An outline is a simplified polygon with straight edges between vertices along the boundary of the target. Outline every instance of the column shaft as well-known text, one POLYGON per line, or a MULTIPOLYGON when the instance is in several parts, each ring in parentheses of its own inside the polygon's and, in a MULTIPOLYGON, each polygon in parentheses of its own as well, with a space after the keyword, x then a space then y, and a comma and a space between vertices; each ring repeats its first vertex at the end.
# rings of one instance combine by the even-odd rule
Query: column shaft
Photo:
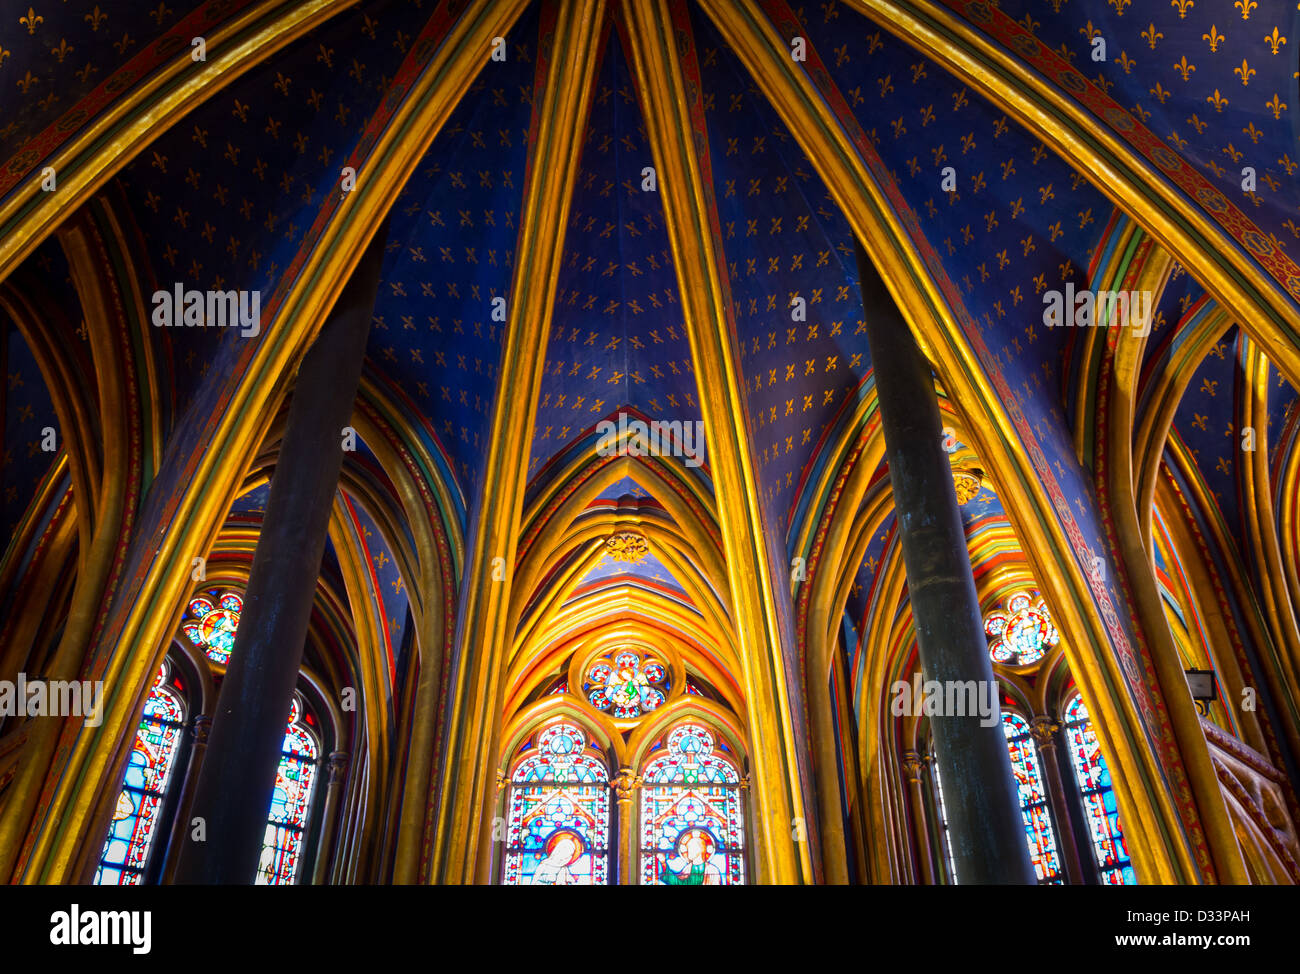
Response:
POLYGON ((342 432, 352 415, 378 283, 387 228, 380 227, 299 368, 261 532, 251 568, 240 624, 220 691, 204 764, 200 772, 190 819, 203 819, 204 841, 197 841, 193 828, 184 846, 176 881, 183 884, 247 884, 253 881, 266 829, 266 821, 294 689, 298 676, 342 461, 342 432))
POLYGON ((908 751, 903 754, 902 763, 908 787, 908 793, 914 837, 918 855, 917 872, 920 885, 936 885, 931 844, 931 836, 928 828, 922 783, 923 760, 920 754, 914 751, 908 751))
POLYGON ((1075 884, 1084 884, 1086 878, 1075 835, 1057 755, 1056 743, 1059 736, 1059 725, 1048 716, 1040 715, 1033 718, 1030 723, 1031 734, 1036 744, 1041 761, 1045 783, 1049 795, 1062 862, 1068 881, 1075 884))
MULTIPOLYGON (((857 246, 867 336, 906 571, 907 585, 924 676, 947 687, 993 684, 994 678, 948 458, 942 447, 940 417, 931 370, 868 256, 857 246)), ((1031 884, 1035 882, 1001 721, 986 728, 977 714, 931 716, 937 758, 945 786, 948 824, 959 879, 962 884, 1031 884)))
POLYGON ((317 845, 312 883, 316 885, 325 885, 329 883, 332 870, 332 851, 334 847, 340 806, 343 798, 343 788, 350 756, 347 752, 335 751, 330 754, 328 760, 328 782, 324 802, 324 816, 317 845))

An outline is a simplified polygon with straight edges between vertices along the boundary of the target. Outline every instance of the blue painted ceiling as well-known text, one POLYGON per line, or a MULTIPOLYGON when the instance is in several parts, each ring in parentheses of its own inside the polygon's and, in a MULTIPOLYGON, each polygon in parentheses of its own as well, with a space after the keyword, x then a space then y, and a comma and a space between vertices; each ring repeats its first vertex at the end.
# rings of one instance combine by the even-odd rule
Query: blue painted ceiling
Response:
MULTIPOLYGON (((399 0, 380 0, 330 19, 210 99, 158 139, 124 170, 120 180, 133 204, 160 289, 173 287, 260 290, 263 311, 328 193, 337 191, 341 170, 387 88, 393 69, 429 15, 399 0)), ((157 328, 151 331, 173 374, 179 409, 183 409, 216 362, 220 345, 249 341, 233 329, 157 328)))
MULTIPOLYGON (((931 242, 1081 519, 1091 479, 1074 460, 1062 362, 1074 334, 1042 326, 1043 293, 1071 281, 1084 288, 1086 269, 1112 210, 1106 198, 1004 114, 898 40, 842 5, 816 4, 796 10, 808 38, 931 242), (945 166, 955 169, 957 192, 941 191, 945 166)), ((429 16, 432 6, 377 0, 333 18, 201 106, 132 162, 120 176, 161 286, 260 288, 268 297, 382 97, 394 66, 429 16)), ((797 493, 824 436, 869 373, 850 231, 809 161, 705 17, 693 9, 690 20, 700 58, 708 142, 760 489, 770 524, 788 530, 797 493), (792 321, 788 305, 795 294, 807 300, 807 321, 792 321)), ((495 398, 503 327, 491 319, 491 299, 509 293, 527 157, 539 23, 534 4, 511 32, 508 61, 488 63, 402 192, 393 213, 367 367, 398 386, 431 423, 465 497, 476 497, 495 398)), ((609 31, 600 65, 569 220, 531 452, 521 460, 534 478, 583 432, 627 406, 657 420, 693 422, 701 415, 659 195, 641 188, 643 168, 652 164, 637 94, 617 31, 609 31)), ((1294 57, 1268 53, 1269 16, 1231 19, 1203 3, 1141 13, 1161 36, 1152 50, 1126 0, 1065 2, 1050 16, 1025 0, 1007 0, 1004 11, 1031 20, 1043 41, 1087 59, 1088 20, 1108 38, 1112 60, 1096 68, 1116 99, 1133 104, 1224 192, 1243 196, 1232 166, 1259 159, 1260 188, 1244 205, 1264 229, 1291 240, 1296 199, 1293 138, 1265 103, 1275 90, 1294 102, 1294 57), (1245 58, 1256 73, 1235 88, 1231 67, 1245 58), (1184 54, 1197 65, 1185 82, 1172 65, 1184 54), (1214 53, 1201 35, 1225 34, 1214 53), (1215 109, 1214 88, 1229 102, 1215 109)), ((43 9, 35 34, 10 19, 0 25, 0 87, 12 93, 27 70, 37 77, 0 130, 0 150, 40 130, 84 92, 72 74, 89 62, 91 86, 135 48, 115 49, 121 31, 138 42, 172 26, 180 12, 111 9, 104 20, 72 0, 43 9), (59 95, 43 106, 32 95, 39 89, 59 95), (75 52, 50 53, 64 38, 75 52)), ((151 332, 172 379, 179 410, 217 395, 237 334, 157 328, 151 332)), ((1195 425, 1195 415, 1213 415, 1217 444, 1232 413, 1224 398, 1199 391, 1204 378, 1224 390, 1233 383, 1231 353, 1208 360, 1175 424, 1212 470, 1220 455, 1195 425)), ((1158 309, 1149 357, 1201 293, 1186 274, 1173 280, 1158 309)), ((21 408, 7 384, 6 425, 21 408)), ((1283 416, 1291 401, 1279 391, 1272 410, 1283 416)), ((1083 534, 1100 545, 1099 526, 1086 521, 1083 534)))
POLYGON ((1045 45, 1058 51, 1203 175, 1266 234, 1270 234, 1295 261, 1300 255, 1298 156, 1293 112, 1300 108, 1297 97, 1295 33, 1299 24, 1294 3, 1248 0, 1234 3, 1179 0, 1163 4, 1122 0, 1052 0, 1050 11, 1038 0, 1000 0, 1000 11, 1026 26, 1045 45), (1242 168, 1255 168, 1257 185, 1253 193, 1244 192, 1242 168), (1105 62, 1091 59, 1096 36, 1105 40, 1105 62))

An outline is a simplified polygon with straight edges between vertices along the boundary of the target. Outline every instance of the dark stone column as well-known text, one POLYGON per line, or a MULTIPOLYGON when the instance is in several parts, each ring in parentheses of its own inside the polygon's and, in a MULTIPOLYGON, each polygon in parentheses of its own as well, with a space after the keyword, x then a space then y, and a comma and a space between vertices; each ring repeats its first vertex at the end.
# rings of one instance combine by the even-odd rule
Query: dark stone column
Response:
MULTIPOLYGON (((947 454, 942 449, 940 416, 931 370, 869 257, 857 243, 867 341, 870 352, 921 663, 925 679, 946 685, 993 683, 994 678, 947 454)), ((1036 880, 1023 827, 1006 742, 1000 723, 984 728, 978 715, 931 716, 937 761, 944 784, 948 826, 960 884, 1034 884, 1036 880)))
POLYGON ((342 431, 351 419, 374 307, 387 224, 378 230, 303 361, 294 384, 289 412, 229 665, 222 683, 204 762, 189 819, 202 818, 206 841, 195 841, 193 826, 189 829, 175 881, 182 884, 251 884, 257 867, 293 693, 297 681, 342 461, 342 431))
POLYGON ((908 786, 908 796, 911 812, 914 837, 918 855, 917 868, 917 877, 920 884, 927 885, 936 885, 932 856, 931 836, 927 823, 922 782, 922 774, 924 766, 923 758, 918 752, 909 750, 902 754, 902 767, 908 786))
MULTIPOLYGON (((179 853, 173 855, 174 851, 184 849, 190 826, 190 812, 197 783, 197 773, 186 773, 178 800, 167 845, 165 864, 160 883, 171 883, 179 866, 179 853)), ((206 715, 197 715, 187 724, 186 731, 190 738, 185 768, 201 770, 213 718, 206 715)))
POLYGON ((1037 747, 1042 766, 1044 781, 1049 797, 1064 870, 1069 883, 1082 884, 1087 880, 1075 835, 1075 830, 1058 761, 1056 744, 1059 737, 1060 725, 1049 716, 1039 714, 1030 720, 1030 732, 1037 747))
POLYGON ((340 808, 344 797, 344 786, 350 755, 342 751, 334 751, 329 755, 327 767, 328 771, 328 782, 324 802, 324 817, 317 842, 312 883, 316 885, 327 885, 332 869, 332 854, 334 847, 340 808))

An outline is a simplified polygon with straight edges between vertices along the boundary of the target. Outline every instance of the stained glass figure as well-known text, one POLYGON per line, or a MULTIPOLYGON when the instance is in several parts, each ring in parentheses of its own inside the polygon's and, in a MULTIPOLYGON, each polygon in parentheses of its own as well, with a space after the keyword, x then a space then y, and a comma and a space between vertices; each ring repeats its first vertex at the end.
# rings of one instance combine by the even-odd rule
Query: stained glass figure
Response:
POLYGON ((241 597, 232 592, 220 593, 214 590, 191 599, 182 624, 182 632, 214 662, 223 666, 228 663, 243 606, 241 597))
POLYGON ((697 723, 684 723, 672 729, 644 768, 641 802, 641 883, 648 885, 739 885, 744 883, 744 831, 738 773, 735 764, 720 752, 727 750, 706 727, 697 723))
POLYGON ((1059 640, 1059 634, 1052 622, 1049 611, 1041 598, 1033 599, 1024 592, 1013 595, 1006 605, 1006 610, 994 610, 985 619, 985 632, 990 638, 989 651, 993 662, 1013 666, 1027 666, 1041 659, 1049 647, 1055 646, 1059 640))
POLYGON ((319 747, 311 734, 301 723, 302 712, 299 700, 294 697, 272 797, 264 843, 255 880, 256 885, 289 885, 295 882, 302 862, 309 811, 316 778, 319 747))
POLYGON ((650 655, 629 649, 623 649, 604 654, 589 666, 583 688, 585 694, 593 706, 620 719, 634 719, 654 710, 663 704, 669 689, 669 674, 667 666, 650 655))
POLYGON ((603 885, 608 883, 609 861, 610 790, 607 767, 599 751, 575 724, 562 721, 545 726, 522 750, 522 755, 511 776, 503 883, 509 885, 603 885))
POLYGON ((1103 757, 1085 705, 1078 695, 1067 705, 1064 716, 1063 734, 1080 791, 1091 840, 1092 851, 1099 868, 1102 883, 1109 885, 1136 885, 1137 881, 1118 818, 1117 807, 1110 774, 1103 757))
POLYGON ((1013 772, 1018 789, 1022 818, 1033 863, 1040 884, 1062 884, 1060 861, 1037 753, 1027 722, 1015 712, 1003 711, 1002 718, 1013 772))
POLYGON ((155 677, 129 759, 123 788, 118 798, 109 831, 94 880, 95 885, 140 885, 159 824, 159 812, 172 777, 184 719, 184 707, 179 697, 167 686, 169 667, 165 661, 155 677))

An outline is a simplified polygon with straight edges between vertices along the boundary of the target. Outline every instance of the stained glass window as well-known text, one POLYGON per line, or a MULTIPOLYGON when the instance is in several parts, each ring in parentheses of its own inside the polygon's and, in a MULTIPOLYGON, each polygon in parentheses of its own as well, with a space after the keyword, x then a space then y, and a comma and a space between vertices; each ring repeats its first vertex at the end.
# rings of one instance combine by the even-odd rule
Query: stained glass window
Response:
POLYGON ((1118 819, 1117 807, 1109 771, 1103 757, 1085 705, 1078 695, 1066 706, 1063 734, 1080 791, 1091 840, 1092 851, 1098 865, 1102 883, 1110 885, 1135 885, 1137 881, 1118 819))
POLYGON ((946 815, 942 785, 937 762, 931 759, 928 763, 933 777, 935 792, 941 840, 947 864, 950 881, 954 885, 958 883, 954 855, 946 815))
POLYGON ((988 615, 985 621, 986 634, 990 637, 989 651, 993 662, 1013 666, 1025 666, 1036 662, 1044 656, 1048 648, 1057 645, 1059 635, 1043 600, 1022 592, 1015 595, 1007 602, 1005 611, 998 609, 988 615))
POLYGON ((510 885, 603 885, 608 882, 609 858, 610 795, 607 768, 599 751, 575 724, 562 721, 545 726, 525 747, 511 777, 503 883, 510 885))
POLYGON ((583 689, 592 705, 620 719, 634 719, 654 710, 664 703, 669 687, 669 674, 667 666, 650 655, 629 649, 622 649, 605 654, 589 665, 583 689))
POLYGON ((319 748, 311 733, 301 724, 302 710, 300 701, 295 696, 285 736, 281 760, 278 766, 263 848, 255 881, 256 885, 289 885, 295 882, 303 857, 309 809, 316 779, 319 748))
POLYGON ((123 788, 117 800, 112 821, 94 880, 95 885, 140 885, 159 825, 159 813, 173 772, 184 719, 184 708, 180 699, 167 685, 169 667, 165 661, 157 674, 145 706, 128 764, 123 788))
POLYGON ((1039 882, 1043 884, 1058 884, 1062 882, 1060 861, 1037 752, 1028 723, 1016 713, 1004 710, 1002 717, 1013 773, 1018 787, 1021 812, 1031 855, 1039 882))
POLYGON ((735 765, 723 753, 726 749, 704 725, 689 722, 673 728, 655 749, 643 772, 641 819, 641 883, 649 885, 738 885, 744 883, 744 833, 738 772, 735 765))
POLYGON ((242 598, 233 592, 222 593, 213 590, 193 598, 188 605, 182 625, 182 629, 186 636, 214 662, 223 666, 228 663, 243 606, 242 598))

